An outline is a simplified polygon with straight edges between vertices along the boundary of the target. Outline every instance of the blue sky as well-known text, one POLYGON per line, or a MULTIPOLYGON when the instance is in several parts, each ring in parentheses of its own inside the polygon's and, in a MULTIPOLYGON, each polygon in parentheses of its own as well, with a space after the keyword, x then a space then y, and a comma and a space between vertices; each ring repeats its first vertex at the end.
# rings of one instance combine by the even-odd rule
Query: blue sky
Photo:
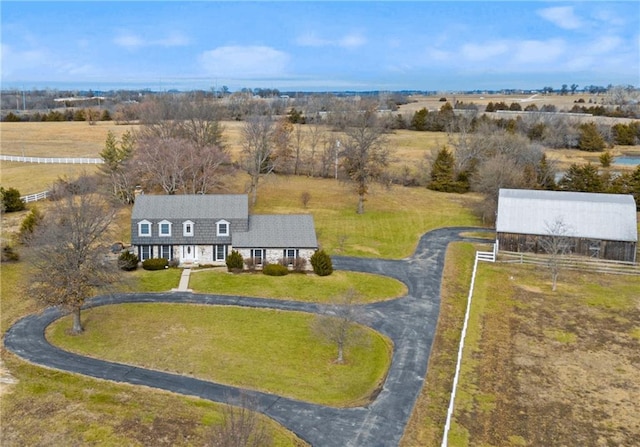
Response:
POLYGON ((640 1, 528 2, 392 1, 380 2, 299 2, 127 1, 37 2, 4 0, 1 4, 1 79, 3 88, 91 88, 98 91, 116 88, 147 88, 158 90, 227 87, 232 91, 242 88, 275 88, 282 90, 454 90, 555 87, 565 84, 591 85, 630 84, 640 88, 640 1))

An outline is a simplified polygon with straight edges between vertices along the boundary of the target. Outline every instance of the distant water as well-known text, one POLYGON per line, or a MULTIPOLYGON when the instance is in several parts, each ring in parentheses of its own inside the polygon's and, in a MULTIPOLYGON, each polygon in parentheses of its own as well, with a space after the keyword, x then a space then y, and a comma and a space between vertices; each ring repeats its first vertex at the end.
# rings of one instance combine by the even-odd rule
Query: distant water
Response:
POLYGON ((621 157, 616 157, 614 160, 614 164, 630 166, 635 166, 640 165, 640 156, 619 156, 621 157))

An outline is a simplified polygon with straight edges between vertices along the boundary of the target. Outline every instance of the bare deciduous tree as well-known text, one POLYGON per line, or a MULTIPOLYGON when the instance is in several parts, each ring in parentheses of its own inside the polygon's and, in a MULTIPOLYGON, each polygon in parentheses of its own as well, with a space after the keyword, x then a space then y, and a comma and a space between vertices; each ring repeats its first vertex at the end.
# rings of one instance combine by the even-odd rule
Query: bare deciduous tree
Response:
POLYGON ((269 116, 251 116, 245 123, 242 130, 243 160, 243 166, 250 178, 249 192, 251 196, 251 204, 255 205, 257 198, 257 192, 259 184, 261 178, 271 173, 275 169, 273 135, 273 122, 269 116))
POLYGON ((306 133, 308 145, 308 150, 307 157, 305 157, 307 169, 306 170, 307 175, 313 177, 318 174, 317 161, 319 148, 323 140, 326 140, 325 126, 321 122, 320 118, 308 119, 308 124, 305 125, 307 131, 306 133))
POLYGON ((375 111, 368 111, 358 114, 354 127, 349 127, 345 132, 345 137, 342 143, 343 149, 341 153, 342 165, 350 180, 354 184, 358 197, 357 214, 363 214, 365 198, 372 183, 381 179, 389 163, 390 151, 387 145, 381 128, 377 125, 375 111))
POLYGON ((224 176, 228 174, 229 155, 227 151, 217 146, 199 145, 190 140, 173 138, 144 137, 139 140, 132 168, 136 171, 138 180, 148 189, 160 188, 167 194, 185 193, 190 194, 203 194, 208 193, 222 186, 224 181, 224 176))
POLYGON ((115 263, 106 260, 108 226, 113 219, 115 212, 102 197, 91 191, 86 184, 75 182, 73 192, 68 191, 52 203, 47 213, 45 222, 37 227, 32 241, 29 259, 33 268, 29 289, 31 296, 48 305, 61 306, 73 314, 72 333, 79 333, 83 331, 81 320, 81 308, 86 298, 90 297, 100 288, 112 283, 115 279, 115 263))
POLYGON ((560 215, 554 221, 545 223, 545 236, 541 236, 540 241, 540 245, 548 256, 548 264, 552 277, 552 291, 556 291, 558 278, 561 266, 561 258, 571 252, 571 227, 565 223, 560 215))
POLYGON ((177 126, 180 137, 190 141, 198 147, 202 148, 207 147, 214 147, 224 149, 223 135, 224 127, 221 123, 221 118, 222 112, 214 101, 201 98, 194 100, 181 100, 177 126))
POLYGON ((299 124, 295 124, 294 129, 292 134, 293 156, 294 159, 293 164, 293 175, 299 175, 300 173, 304 156, 305 143, 307 138, 303 125, 299 124))
POLYGON ((356 304, 357 294, 354 289, 350 289, 342 295, 334 299, 332 304, 328 305, 326 314, 317 316, 313 323, 313 331, 321 338, 335 345, 337 349, 337 355, 335 363, 344 363, 344 352, 347 347, 355 345, 361 342, 360 332, 356 323, 361 317, 361 309, 356 304))
POLYGON ((268 430, 264 421, 257 412, 257 404, 243 393, 237 406, 228 405, 224 407, 222 423, 214 427, 211 436, 211 445, 215 447, 267 447, 273 445, 273 440, 271 434, 268 430))
POLYGON ((142 183, 149 189, 153 189, 158 186, 167 194, 171 195, 177 193, 182 182, 182 178, 186 167, 183 162, 183 152, 186 141, 170 137, 165 138, 157 137, 142 137, 138 141, 134 164, 142 183))
POLYGON ((295 155, 292 143, 292 135, 294 131, 294 126, 286 116, 276 122, 274 128, 272 135, 274 147, 274 157, 277 161, 278 172, 289 174, 294 172, 295 155))

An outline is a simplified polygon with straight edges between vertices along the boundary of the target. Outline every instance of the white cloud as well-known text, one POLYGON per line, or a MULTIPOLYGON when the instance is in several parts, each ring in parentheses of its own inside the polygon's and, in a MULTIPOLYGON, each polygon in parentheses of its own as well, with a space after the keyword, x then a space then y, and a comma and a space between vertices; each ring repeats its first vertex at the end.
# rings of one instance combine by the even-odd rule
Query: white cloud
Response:
POLYGON ((367 41, 365 37, 358 33, 354 33, 345 36, 338 40, 338 46, 349 49, 354 49, 365 45, 367 41))
POLYGON ((189 44, 189 39, 185 36, 177 32, 173 32, 166 37, 159 39, 153 43, 161 46, 168 47, 184 46, 189 44))
POLYGON ((189 39, 185 36, 177 32, 173 32, 166 36, 154 39, 146 39, 139 35, 128 31, 120 31, 112 41, 117 45, 131 50, 135 50, 144 47, 158 46, 165 47, 183 46, 189 44, 189 39))
POLYGON ((510 61, 516 64, 523 64, 530 67, 536 68, 541 65, 554 63, 560 59, 562 55, 566 53, 566 43, 561 39, 551 39, 546 41, 534 40, 526 40, 514 42, 513 49, 514 54, 510 61))
POLYGON ((220 77, 227 77, 249 78, 257 76, 262 77, 278 76, 285 73, 290 58, 288 54, 265 46, 227 46, 217 48, 213 50, 203 52, 199 58, 201 64, 207 72, 220 77))
POLYGON ((314 33, 309 33, 302 35, 298 36, 295 42, 298 46, 317 47, 329 46, 333 43, 329 40, 320 38, 314 33))
POLYGON ((436 48, 428 48, 426 51, 426 59, 427 61, 431 60, 435 62, 447 62, 451 60, 455 56, 453 52, 440 49, 436 48))
POLYGON ((613 52, 619 49, 623 50, 624 43, 622 39, 616 36, 599 36, 596 40, 589 45, 589 51, 595 54, 609 53, 613 52))
POLYGON ((506 54, 509 50, 509 46, 507 42, 503 41, 496 41, 494 42, 488 42, 481 44, 466 44, 461 47, 461 54, 464 59, 471 61, 480 61, 489 59, 506 54))
POLYGON ((130 49, 136 49, 141 47, 145 45, 143 39, 138 36, 131 33, 121 33, 115 37, 113 41, 116 45, 130 49))
POLYGON ((571 30, 580 28, 585 24, 580 18, 575 15, 573 7, 569 6, 562 6, 560 7, 553 7, 542 9, 537 11, 537 14, 543 18, 551 22, 561 28, 571 30))
POLYGON ((10 77, 15 73, 19 73, 25 70, 30 70, 37 69, 47 63, 48 58, 46 50, 39 48, 34 48, 21 51, 17 51, 9 45, 3 43, 1 46, 0 60, 2 65, 2 77, 5 78, 10 77))
POLYGON ((367 39, 359 32, 354 32, 335 39, 328 39, 320 37, 311 31, 310 33, 304 34, 300 36, 295 40, 296 44, 300 46, 317 47, 339 47, 349 49, 354 49, 362 46, 367 43, 367 39))

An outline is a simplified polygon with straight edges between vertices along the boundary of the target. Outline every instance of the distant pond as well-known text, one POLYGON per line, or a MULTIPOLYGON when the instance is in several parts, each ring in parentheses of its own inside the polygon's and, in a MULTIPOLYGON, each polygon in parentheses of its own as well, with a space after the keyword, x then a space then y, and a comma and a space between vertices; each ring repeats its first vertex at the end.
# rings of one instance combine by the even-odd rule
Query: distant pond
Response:
POLYGON ((615 157, 614 162, 614 164, 630 166, 635 166, 640 165, 640 156, 622 156, 618 157, 615 157))

